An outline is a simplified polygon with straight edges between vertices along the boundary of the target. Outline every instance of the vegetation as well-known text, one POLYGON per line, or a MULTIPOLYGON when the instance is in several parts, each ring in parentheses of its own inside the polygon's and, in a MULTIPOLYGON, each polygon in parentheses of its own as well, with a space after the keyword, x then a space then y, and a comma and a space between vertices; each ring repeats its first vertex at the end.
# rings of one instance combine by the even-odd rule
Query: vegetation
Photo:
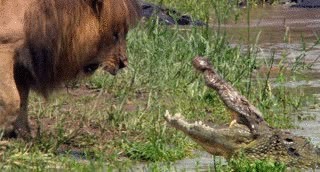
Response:
MULTIPOLYGON (((230 120, 224 107, 215 93, 204 85, 203 80, 193 69, 191 65, 191 60, 198 55, 209 57, 214 65, 224 77, 232 83, 257 106, 262 110, 266 119, 273 127, 286 128, 293 127, 293 119, 290 112, 295 111, 307 102, 300 91, 293 91, 281 86, 276 89, 270 89, 270 72, 259 73, 255 70, 263 65, 270 69, 274 64, 273 58, 263 61, 257 60, 254 43, 250 44, 247 52, 243 52, 240 47, 231 46, 227 41, 227 36, 223 29, 215 29, 211 27, 191 27, 165 26, 153 21, 146 21, 128 34, 128 50, 130 66, 116 76, 112 76, 102 71, 98 71, 94 76, 83 81, 77 81, 67 84, 65 91, 57 93, 47 102, 34 93, 30 101, 30 116, 35 139, 31 144, 20 140, 2 141, 9 142, 8 146, 4 147, 1 156, 2 160, 0 164, 2 170, 28 170, 41 171, 49 169, 67 169, 73 171, 111 171, 115 169, 131 169, 136 163, 145 162, 151 171, 160 171, 164 168, 175 170, 171 162, 193 155, 193 150, 199 148, 193 142, 182 134, 166 125, 163 116, 166 109, 172 112, 180 112, 189 119, 210 121, 216 124, 224 124, 230 120)), ((227 19, 234 18, 234 14, 239 14, 233 5, 224 0, 218 1, 197 1, 162 0, 161 3, 193 15, 202 20, 209 22, 224 23, 227 19)), ((271 170, 284 171, 285 165, 269 162, 251 162, 243 160, 233 160, 228 164, 216 163, 215 170, 220 171, 247 171, 253 169, 253 171, 271 170)), ((295 72, 280 64, 281 71, 274 78, 278 83, 287 82, 288 78, 284 76, 283 71, 295 72)))

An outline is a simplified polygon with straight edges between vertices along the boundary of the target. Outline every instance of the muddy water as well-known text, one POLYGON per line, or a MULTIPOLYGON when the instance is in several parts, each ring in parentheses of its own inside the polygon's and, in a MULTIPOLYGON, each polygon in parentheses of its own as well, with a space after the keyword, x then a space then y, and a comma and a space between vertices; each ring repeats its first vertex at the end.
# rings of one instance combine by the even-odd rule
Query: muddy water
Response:
MULTIPOLYGON (((247 9, 242 9, 242 18, 236 22, 232 21, 225 25, 219 26, 226 30, 229 42, 237 46, 243 46, 244 51, 248 45, 256 44, 258 51, 257 59, 267 59, 273 57, 279 62, 284 56, 288 57, 286 61, 287 65, 291 65, 296 61, 297 57, 304 57, 303 61, 308 64, 313 64, 311 68, 304 71, 302 79, 288 82, 282 85, 292 89, 303 89, 307 95, 314 95, 320 104, 320 45, 314 45, 320 35, 320 8, 291 8, 287 6, 269 7, 251 9, 248 13, 247 9), (250 15, 249 25, 246 18, 247 13, 250 15), (251 29, 248 34, 248 27, 251 29), (302 47, 307 47, 307 51, 302 47), (260 39, 256 39, 258 35, 260 39)), ((310 120, 297 120, 297 124, 298 128, 291 130, 295 134, 307 137, 315 144, 320 145, 320 105, 316 105, 311 107, 306 107, 299 114, 305 117, 310 117, 310 120)), ((200 171, 209 171, 215 168, 212 157, 206 153, 200 153, 198 158, 192 159, 188 159, 176 162, 173 166, 176 171, 194 171, 195 167, 200 171)), ((273 88, 279 86, 278 84, 273 84, 273 88)), ((218 28, 217 24, 211 27, 218 28)))
POLYGON ((211 155, 206 152, 201 151, 197 151, 193 153, 197 156, 196 158, 192 158, 184 159, 179 161, 166 164, 167 163, 159 164, 152 164, 154 165, 146 164, 141 164, 137 165, 130 169, 130 171, 141 171, 145 172, 154 171, 174 171, 181 172, 179 171, 188 172, 195 172, 193 171, 201 172, 214 171, 214 163, 217 162, 221 164, 226 164, 226 162, 223 158, 219 157, 213 158, 212 155, 211 155), (156 170, 153 169, 158 169, 156 170))
MULTIPOLYGON (((250 33, 251 41, 255 40, 258 33, 261 32, 261 36, 258 43, 260 44, 266 44, 268 45, 276 43, 284 44, 284 38, 287 34, 289 44, 301 42, 301 37, 303 37, 305 41, 310 42, 317 40, 316 34, 320 33, 320 8, 291 8, 287 6, 267 6, 262 8, 255 8, 250 10, 244 9, 240 12, 240 18, 236 21, 230 21, 225 25, 221 26, 229 30, 230 42, 239 42, 247 41, 248 33, 248 25, 250 28, 250 33), (250 18, 248 23, 248 13, 250 18)), ((216 27, 218 25, 213 25, 216 27)))
MULTIPOLYGON (((256 44, 258 50, 258 58, 263 59, 274 57, 279 60, 285 56, 287 60, 285 62, 289 66, 296 62, 297 58, 301 57, 306 64, 312 64, 311 69, 303 71, 304 79, 291 81, 283 85, 293 89, 297 88, 305 90, 305 93, 311 95, 315 95, 320 103, 320 51, 320 45, 316 44, 320 35, 320 8, 291 8, 287 6, 281 6, 273 7, 271 6, 263 8, 257 8, 250 11, 246 10, 243 10, 243 14, 250 15, 250 21, 245 17, 241 19, 235 24, 230 23, 224 26, 230 36, 230 42, 235 42, 241 45, 256 44), (250 32, 248 33, 248 27, 250 27, 250 32)), ((311 108, 306 107, 301 113, 305 116, 312 116, 312 120, 296 121, 300 129, 293 130, 294 133, 308 137, 316 144, 320 144, 320 107, 319 106, 311 108)), ((274 88, 278 86, 277 84, 273 84, 274 88)))
MULTIPOLYGON (((220 26, 226 30, 230 42, 237 45, 244 46, 256 44, 259 52, 258 58, 270 58, 272 53, 275 53, 275 58, 280 58, 286 55, 292 64, 299 55, 304 54, 305 61, 310 63, 313 62, 320 57, 320 45, 314 45, 320 35, 320 8, 291 8, 287 6, 268 6, 263 8, 256 8, 249 11, 244 8, 241 12, 241 18, 237 21, 230 21, 225 25, 220 26), (247 18, 248 14, 250 17, 249 23, 247 18), (248 33, 248 27, 250 30, 248 33)), ((315 72, 320 72, 320 63, 317 61, 312 68, 318 70, 315 72)), ((218 27, 216 24, 214 27, 218 27)))

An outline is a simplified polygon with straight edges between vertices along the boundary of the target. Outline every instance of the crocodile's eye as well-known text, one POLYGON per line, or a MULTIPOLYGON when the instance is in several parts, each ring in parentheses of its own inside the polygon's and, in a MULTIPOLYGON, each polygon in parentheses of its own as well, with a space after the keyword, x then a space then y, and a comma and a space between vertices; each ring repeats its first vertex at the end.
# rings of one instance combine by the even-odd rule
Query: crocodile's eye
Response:
POLYGON ((292 144, 294 142, 291 138, 287 138, 283 140, 286 142, 284 143, 288 144, 292 144))
POLYGON ((299 157, 300 155, 295 148, 289 147, 287 153, 288 151, 288 154, 295 157, 299 157))

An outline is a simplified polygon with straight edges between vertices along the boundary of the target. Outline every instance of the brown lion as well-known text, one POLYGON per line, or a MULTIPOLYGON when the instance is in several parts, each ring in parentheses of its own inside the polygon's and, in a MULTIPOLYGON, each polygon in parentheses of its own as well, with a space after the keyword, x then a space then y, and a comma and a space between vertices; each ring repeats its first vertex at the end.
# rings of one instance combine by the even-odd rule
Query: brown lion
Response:
POLYGON ((28 122, 27 111, 28 97, 30 89, 37 91, 45 97, 49 96, 52 91, 64 82, 69 81, 83 75, 91 74, 100 66, 110 73, 115 75, 119 69, 126 67, 128 63, 126 52, 126 36, 128 29, 135 25, 140 17, 140 8, 137 0, 13 0, 0 0, 0 111, 0 126, 5 135, 11 137, 21 137, 27 139, 31 136, 30 128, 28 122))

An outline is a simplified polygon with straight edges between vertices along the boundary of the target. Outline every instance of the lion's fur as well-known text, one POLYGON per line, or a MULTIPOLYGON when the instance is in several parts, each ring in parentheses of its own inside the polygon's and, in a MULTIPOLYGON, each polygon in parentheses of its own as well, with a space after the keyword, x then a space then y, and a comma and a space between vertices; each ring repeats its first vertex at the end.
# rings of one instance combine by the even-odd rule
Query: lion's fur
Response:
MULTIPOLYGON (((28 124, 25 120, 28 94, 30 88, 36 90, 46 97, 54 89, 60 84, 66 81, 71 80, 84 73, 91 73, 100 65, 114 75, 119 68, 123 67, 127 64, 126 51, 126 36, 128 29, 136 23, 140 16, 140 8, 136 0, 20 0, 14 1, 4 0, 0 0, 0 16, 6 16, 8 20, 16 20, 17 27, 23 26, 23 28, 18 28, 15 35, 21 35, 22 43, 17 44, 14 49, 15 53, 9 58, 14 58, 13 67, 6 70, 14 70, 14 76, 11 81, 15 81, 16 86, 19 93, 20 100, 19 115, 7 114, 15 112, 0 112, 0 126, 6 129, 11 128, 4 124, 9 120, 2 120, 1 117, 12 116, 18 116, 17 121, 14 127, 24 130, 29 126, 18 126, 28 124), (9 9, 18 5, 12 2, 16 2, 21 8, 19 13, 9 9), (20 17, 23 10, 24 18, 20 17)), ((7 40, 1 43, 7 43, 11 35, 5 32, 0 33, 0 40, 7 40), (7 36, 10 35, 8 40, 7 36)), ((4 29, 10 30, 12 21, 9 21, 7 25, 0 26, 4 29)), ((6 76, 0 73, 1 80, 6 76)), ((2 96, 0 92, 0 109, 2 96)))

